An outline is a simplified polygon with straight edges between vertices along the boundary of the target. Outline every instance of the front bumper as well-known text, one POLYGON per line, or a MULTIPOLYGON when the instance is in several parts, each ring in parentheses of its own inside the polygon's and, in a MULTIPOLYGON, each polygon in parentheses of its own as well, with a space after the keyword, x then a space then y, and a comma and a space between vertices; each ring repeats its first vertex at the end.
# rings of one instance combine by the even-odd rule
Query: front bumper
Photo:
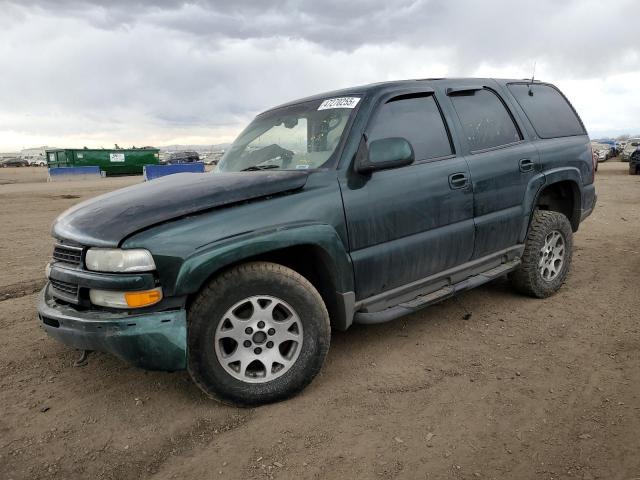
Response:
POLYGON ((56 302, 50 292, 50 283, 40 293, 38 303, 38 314, 41 325, 48 335, 63 343, 76 349, 108 352, 136 366, 148 369, 173 371, 186 369, 186 313, 185 309, 137 314, 126 312, 110 312, 95 310, 81 310, 68 305, 56 302))

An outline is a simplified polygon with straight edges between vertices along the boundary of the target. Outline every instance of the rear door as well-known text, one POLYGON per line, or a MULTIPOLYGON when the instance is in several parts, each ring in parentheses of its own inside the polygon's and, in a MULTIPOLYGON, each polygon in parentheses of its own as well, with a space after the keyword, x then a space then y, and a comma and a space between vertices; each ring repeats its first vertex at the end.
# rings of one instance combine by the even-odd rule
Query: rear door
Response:
POLYGON ((469 178, 469 169, 464 158, 456 154, 448 126, 444 120, 436 97, 430 92, 413 92, 409 94, 390 95, 382 99, 368 124, 365 134, 368 142, 388 137, 403 137, 410 142, 414 150, 416 161, 411 165, 401 168, 376 171, 367 176, 351 171, 341 185, 351 252, 355 274, 357 299, 362 299, 420 279, 466 262, 471 256, 474 244, 473 201, 469 178))
POLYGON ((480 80, 471 80, 467 85, 447 88, 447 94, 457 114, 458 122, 473 185, 474 199, 475 243, 472 258, 476 259, 518 244, 521 230, 526 215, 524 211, 524 198, 529 184, 539 170, 539 155, 534 145, 524 137, 522 127, 517 123, 511 110, 494 86, 480 80))

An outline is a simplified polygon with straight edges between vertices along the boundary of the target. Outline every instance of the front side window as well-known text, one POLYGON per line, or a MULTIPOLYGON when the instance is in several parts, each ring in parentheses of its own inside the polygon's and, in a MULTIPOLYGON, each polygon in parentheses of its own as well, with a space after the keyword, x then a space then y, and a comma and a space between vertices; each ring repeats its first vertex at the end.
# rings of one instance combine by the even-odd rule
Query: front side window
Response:
POLYGON ((511 116, 502 102, 495 93, 487 89, 468 91, 450 97, 462 124, 463 130, 469 144, 471 151, 475 151, 498 147, 520 141, 522 138, 511 116))
POLYGON ((334 159, 334 155, 349 119, 353 113, 358 102, 359 97, 341 97, 334 99, 317 100, 272 110, 257 116, 254 120, 238 137, 224 155, 218 166, 218 171, 238 171, 272 169, 307 169, 328 167, 334 159))
POLYGON ((580 135, 586 134, 581 123, 573 109, 559 91, 549 85, 537 84, 509 84, 508 88, 524 111, 538 135, 542 138, 553 138, 580 135))
POLYGON ((380 107, 368 132, 368 142, 391 137, 402 137, 409 141, 413 148, 416 161, 426 160, 450 155, 453 153, 448 134, 438 107, 432 95, 427 96, 397 97, 389 101, 380 107))

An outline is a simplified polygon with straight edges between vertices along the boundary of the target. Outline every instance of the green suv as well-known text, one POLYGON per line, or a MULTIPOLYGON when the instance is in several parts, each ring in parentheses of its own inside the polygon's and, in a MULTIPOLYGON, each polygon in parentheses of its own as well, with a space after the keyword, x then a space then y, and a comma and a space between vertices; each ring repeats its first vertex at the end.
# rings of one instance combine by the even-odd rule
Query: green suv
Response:
POLYGON ((102 195, 71 208, 56 220, 51 231, 57 241, 38 306, 40 323, 50 336, 78 350, 110 352, 139 367, 167 370, 187 369, 195 382, 210 396, 236 405, 253 405, 285 399, 304 388, 320 370, 329 349, 331 329, 344 330, 354 323, 373 324, 389 321, 509 273, 517 290, 534 297, 547 297, 559 289, 568 274, 572 253, 572 235, 595 206, 594 165, 588 136, 576 112, 556 86, 535 81, 466 78, 398 81, 345 89, 291 102, 259 114, 232 144, 213 173, 173 175, 102 195))

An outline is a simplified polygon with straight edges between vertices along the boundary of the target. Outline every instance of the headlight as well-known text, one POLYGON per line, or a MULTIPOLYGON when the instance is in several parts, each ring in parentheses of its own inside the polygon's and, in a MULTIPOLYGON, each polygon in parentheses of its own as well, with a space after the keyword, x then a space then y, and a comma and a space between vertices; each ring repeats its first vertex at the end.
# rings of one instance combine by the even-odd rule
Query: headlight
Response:
POLYGON ((85 262, 87 269, 94 271, 105 272, 142 272, 155 270, 155 263, 151 254, 148 250, 140 249, 113 249, 91 248, 86 252, 85 262))
POLYGON ((163 296, 161 286, 151 290, 141 291, 122 292, 102 290, 92 289, 89 292, 91 302, 96 305, 114 308, 139 308, 149 306, 157 303, 161 301, 163 296))

